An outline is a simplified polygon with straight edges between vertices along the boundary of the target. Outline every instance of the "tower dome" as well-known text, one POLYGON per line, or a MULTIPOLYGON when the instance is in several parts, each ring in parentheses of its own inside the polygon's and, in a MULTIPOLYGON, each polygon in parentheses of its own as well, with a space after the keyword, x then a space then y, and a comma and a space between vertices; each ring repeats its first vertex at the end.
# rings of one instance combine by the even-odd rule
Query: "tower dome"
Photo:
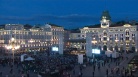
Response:
POLYGON ((106 9, 105 12, 104 10, 101 17, 101 21, 102 19, 111 20, 111 18, 109 13, 106 9))
POLYGON ((107 11, 103 11, 102 14, 100 22, 101 22, 101 28, 105 28, 109 27, 111 22, 111 18, 109 12, 107 11))

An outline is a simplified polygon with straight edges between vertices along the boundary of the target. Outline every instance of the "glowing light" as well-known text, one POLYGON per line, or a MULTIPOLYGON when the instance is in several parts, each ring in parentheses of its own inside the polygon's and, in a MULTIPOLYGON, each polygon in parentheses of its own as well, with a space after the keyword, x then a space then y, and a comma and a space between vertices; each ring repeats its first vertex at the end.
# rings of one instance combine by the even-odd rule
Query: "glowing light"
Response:
POLYGON ((12 37, 11 40, 12 41, 16 40, 12 37))
POLYGON ((115 42, 118 42, 120 40, 116 39, 115 42))
POLYGON ((4 46, 8 49, 11 49, 13 47, 11 46, 4 46))
POLYGON ((15 49, 19 49, 21 47, 19 46, 15 46, 15 49))
POLYGON ((32 42, 31 43, 35 41, 32 39, 28 42, 32 42))
POLYGON ((96 54, 100 54, 100 50, 98 49, 92 49, 92 53, 96 54))
POLYGON ((16 50, 14 49, 19 49, 20 47, 20 45, 16 45, 14 41, 15 41, 15 38, 12 37, 11 40, 13 43, 8 44, 10 45, 5 45, 5 48, 7 49, 16 50))
POLYGON ((93 44, 96 44, 97 42, 98 41, 95 40, 91 41, 93 44))
POLYGON ((104 20, 103 18, 103 22, 106 22, 105 18, 104 20))

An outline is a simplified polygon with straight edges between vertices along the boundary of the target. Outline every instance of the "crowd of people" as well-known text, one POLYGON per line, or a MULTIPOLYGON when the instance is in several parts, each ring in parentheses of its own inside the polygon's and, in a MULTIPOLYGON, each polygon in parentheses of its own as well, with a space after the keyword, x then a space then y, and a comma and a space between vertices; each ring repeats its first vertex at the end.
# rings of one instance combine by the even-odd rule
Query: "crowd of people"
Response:
MULTIPOLYGON (((25 57, 29 56, 33 58, 35 59, 33 60, 29 61, 23 60, 25 61, 21 62, 20 59, 21 61, 20 56, 19 56, 15 54, 14 61, 14 69, 16 68, 17 71, 18 69, 18 74, 20 74, 25 77, 30 77, 29 74, 34 73, 38 75, 40 75, 44 76, 42 75, 46 76, 44 75, 51 77, 66 77, 70 75, 68 72, 68 71, 73 69, 77 62, 77 56, 69 55, 48 55, 47 53, 43 52, 41 52, 36 55, 28 53, 25 53, 29 55, 25 56, 25 57)), ((9 72, 11 76, 13 72, 14 71, 16 70, 13 70, 13 60, 12 53, 9 58, 9 55, 7 55, 4 57, 0 58, 0 67, 9 67, 9 72)), ((3 76, 3 71, 0 71, 0 75, 3 76)))
MULTIPOLYGON (((78 64, 78 56, 76 55, 58 55, 60 54, 49 55, 45 52, 41 52, 43 53, 37 53, 39 54, 35 55, 32 53, 27 53, 28 55, 35 59, 36 60, 29 61, 25 61, 21 62, 20 60, 20 56, 15 55, 14 62, 14 69, 15 67, 18 71, 18 73, 25 77, 30 77, 29 73, 35 73, 36 75, 40 75, 46 77, 44 76, 51 77, 71 77, 76 74, 76 73, 75 69, 74 69, 76 65, 79 65, 79 73, 77 75, 78 77, 82 77, 83 75, 83 68, 87 67, 88 66, 92 66, 92 76, 95 77, 95 71, 96 69, 101 70, 102 67, 108 67, 104 70, 107 72, 105 72, 107 76, 126 76, 130 75, 133 76, 132 73, 131 69, 125 68, 126 67, 118 68, 120 67, 114 68, 113 69, 112 65, 115 64, 115 66, 119 66, 120 62, 124 60, 128 60, 128 57, 121 54, 119 58, 115 58, 115 59, 107 57, 105 59, 99 60, 95 60, 91 63, 92 62, 87 62, 82 65, 80 64, 78 64), (69 72, 72 71, 73 73, 73 75, 69 72)), ((0 58, 0 67, 9 67, 9 71, 11 75, 12 74, 14 70, 13 69, 13 59, 10 57, 3 57, 5 58, 0 58)), ((3 71, 0 71, 0 76, 4 75, 3 74, 3 71)))
MULTIPOLYGON (((120 67, 119 67, 121 62, 125 60, 126 61, 128 61, 128 55, 127 57, 125 53, 121 54, 118 58, 106 57, 105 59, 99 60, 95 60, 92 62, 89 61, 89 62, 85 64, 87 68, 88 67, 92 67, 92 71, 91 69, 92 73, 91 71, 93 77, 97 76, 96 75, 96 70, 98 70, 100 72, 102 69, 103 67, 105 70, 105 75, 111 77, 109 76, 113 77, 117 77, 117 76, 121 77, 125 77, 130 76, 128 77, 133 77, 133 74, 132 69, 126 68, 128 67, 122 67, 124 66, 120 67)), ((76 73, 75 68, 72 72, 73 76, 83 77, 84 75, 83 76, 84 72, 82 71, 86 69, 83 69, 83 65, 80 65, 79 68, 79 73, 76 73)))
POLYGON ((33 61, 25 61, 21 64, 23 64, 23 69, 24 67, 25 72, 32 71, 39 74, 43 75, 47 75, 48 77, 48 75, 54 77, 55 74, 55 77, 63 77, 67 75, 69 75, 68 71, 73 69, 75 65, 77 62, 77 56, 72 56, 66 55, 62 56, 64 55, 52 55, 48 56, 45 52, 45 54, 40 54, 36 56, 34 56, 35 60, 33 61))

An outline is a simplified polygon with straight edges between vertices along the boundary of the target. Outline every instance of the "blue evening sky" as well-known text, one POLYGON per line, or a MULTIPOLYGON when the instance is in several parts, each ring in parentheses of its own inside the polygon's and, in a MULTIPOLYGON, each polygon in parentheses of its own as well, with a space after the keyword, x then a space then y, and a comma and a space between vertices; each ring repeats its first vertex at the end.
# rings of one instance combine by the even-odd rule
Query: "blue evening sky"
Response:
POLYGON ((69 29, 81 27, 88 25, 96 24, 100 23, 100 17, 102 13, 102 11, 107 10, 108 10, 111 16, 112 20, 112 22, 115 22, 121 20, 126 20, 126 18, 129 20, 138 20, 138 0, 0 0, 0 24, 10 24, 14 23, 27 24, 32 24, 32 25, 36 24, 40 24, 51 23, 63 26, 69 29))

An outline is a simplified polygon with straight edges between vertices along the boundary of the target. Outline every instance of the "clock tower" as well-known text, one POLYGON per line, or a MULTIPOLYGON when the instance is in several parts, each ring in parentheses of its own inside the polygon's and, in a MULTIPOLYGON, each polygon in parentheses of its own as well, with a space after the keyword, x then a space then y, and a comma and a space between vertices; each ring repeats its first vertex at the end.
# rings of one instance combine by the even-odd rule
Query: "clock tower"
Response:
POLYGON ((111 18, 108 11, 103 11, 100 22, 101 22, 101 28, 105 28, 109 27, 111 22, 111 18))

